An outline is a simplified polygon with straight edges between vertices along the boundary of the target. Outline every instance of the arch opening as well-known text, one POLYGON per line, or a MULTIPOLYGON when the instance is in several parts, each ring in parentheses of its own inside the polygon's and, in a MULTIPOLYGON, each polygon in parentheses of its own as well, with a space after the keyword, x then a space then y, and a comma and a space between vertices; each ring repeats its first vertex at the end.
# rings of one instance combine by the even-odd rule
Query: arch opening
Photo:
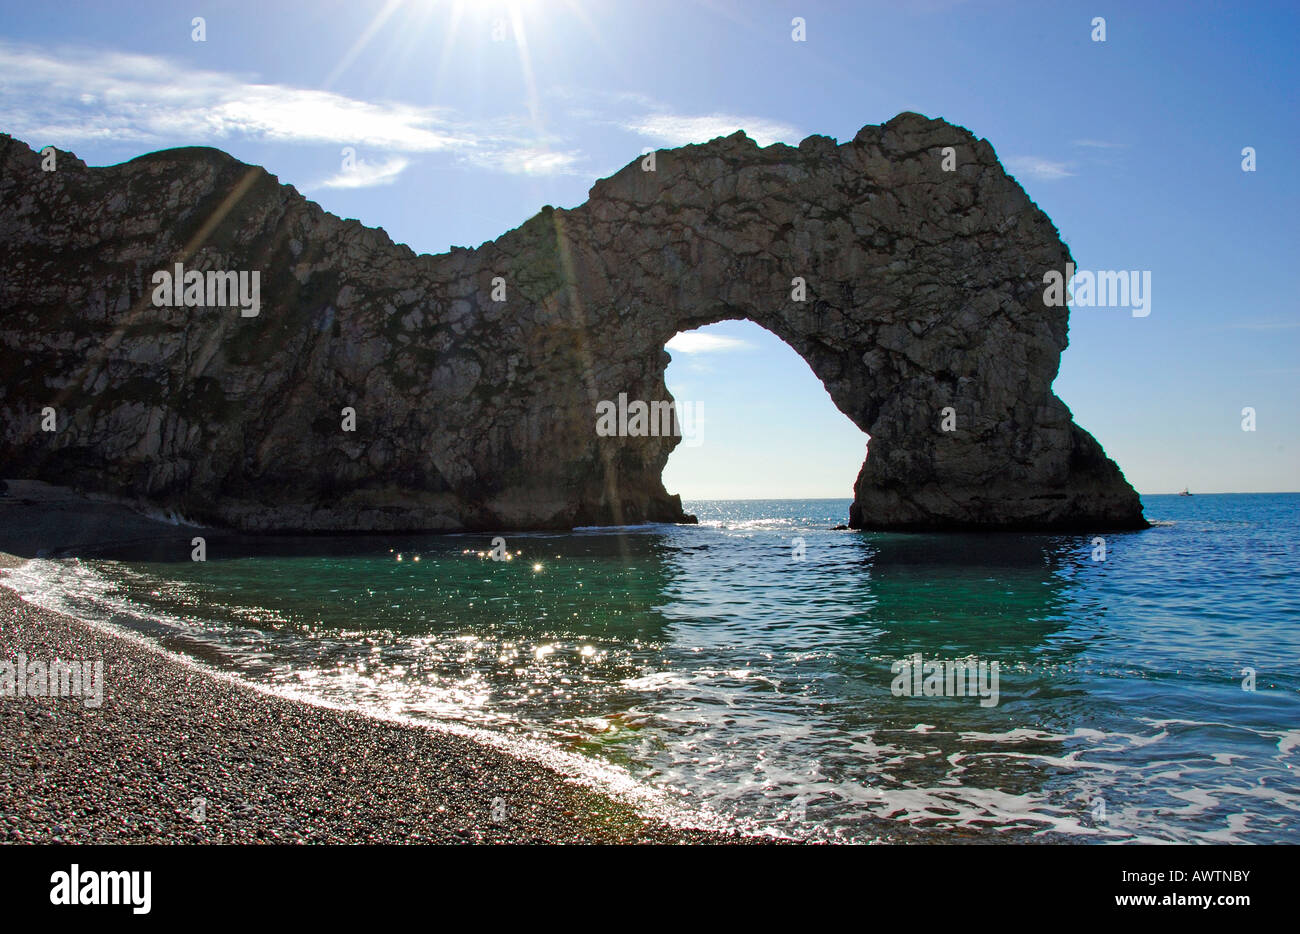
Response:
POLYGON ((862 465, 869 437, 836 407, 824 385, 797 351, 777 335, 752 320, 737 317, 677 333, 665 346, 672 359, 665 372, 665 383, 681 415, 682 440, 671 452, 662 474, 665 489, 685 500, 853 499, 853 480, 862 465))

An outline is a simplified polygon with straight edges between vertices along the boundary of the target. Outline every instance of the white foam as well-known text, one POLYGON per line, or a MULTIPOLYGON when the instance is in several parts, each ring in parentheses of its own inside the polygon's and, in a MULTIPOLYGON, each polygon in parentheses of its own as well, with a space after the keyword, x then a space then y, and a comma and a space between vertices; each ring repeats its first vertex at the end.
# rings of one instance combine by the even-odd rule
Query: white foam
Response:
MULTIPOLYGON (((721 816, 705 810, 692 809, 659 789, 635 778, 618 766, 557 748, 534 736, 514 735, 453 722, 386 712, 331 700, 311 692, 282 685, 266 685, 211 666, 192 657, 171 651, 149 638, 102 619, 79 617, 89 626, 112 636, 123 639, 174 662, 227 683, 236 684, 267 695, 328 709, 362 713, 374 719, 435 730, 463 737, 520 759, 549 767, 571 780, 622 801, 675 827, 714 830, 740 829, 721 816)), ((69 602, 61 597, 70 583, 59 562, 43 559, 33 559, 18 567, 6 570, 4 583, 28 602, 48 610, 65 613, 69 602)), ((77 584, 104 598, 113 584, 78 563, 77 584)), ((155 618, 164 623, 192 625, 178 618, 156 613, 155 618)), ((123 612, 138 612, 138 608, 128 608, 124 601, 105 600, 123 612)))

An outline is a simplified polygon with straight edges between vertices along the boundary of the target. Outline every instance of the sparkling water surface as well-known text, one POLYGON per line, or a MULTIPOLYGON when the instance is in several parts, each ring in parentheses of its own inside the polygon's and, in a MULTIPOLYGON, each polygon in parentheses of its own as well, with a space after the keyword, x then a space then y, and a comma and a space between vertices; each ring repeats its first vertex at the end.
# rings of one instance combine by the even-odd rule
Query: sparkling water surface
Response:
POLYGON ((252 681, 379 713, 454 722, 524 736, 607 762, 680 802, 756 832, 838 840, 1012 838, 1079 841, 1300 842, 1300 589, 1297 585, 1300 494, 1144 496, 1150 531, 1075 535, 863 533, 830 529, 847 518, 849 500, 688 502, 701 524, 504 535, 511 560, 493 560, 491 534, 240 539, 213 534, 205 563, 190 562, 189 540, 126 544, 97 557, 33 560, 10 581, 40 603, 132 630, 252 681), (968 658, 999 663, 998 703, 981 707, 978 697, 895 697, 891 664, 918 652, 925 660, 968 658))

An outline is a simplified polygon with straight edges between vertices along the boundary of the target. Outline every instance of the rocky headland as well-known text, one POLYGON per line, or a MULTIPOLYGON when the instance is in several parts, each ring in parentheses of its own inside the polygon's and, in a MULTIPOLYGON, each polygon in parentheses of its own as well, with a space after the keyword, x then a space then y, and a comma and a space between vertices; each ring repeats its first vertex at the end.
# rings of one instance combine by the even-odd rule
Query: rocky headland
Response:
POLYGON ((848 522, 855 528, 1137 528, 1145 525, 1137 494, 1051 389, 1067 338, 1068 309, 1043 303, 1043 274, 1072 260, 1052 223, 1002 168, 991 146, 960 127, 907 112, 842 144, 823 136, 760 148, 742 133, 640 158, 592 187, 588 201, 570 211, 545 208, 519 227, 475 249, 419 256, 378 230, 333 216, 263 170, 209 148, 174 149, 95 169, 62 151, 52 172, 26 143, 0 135, 0 472, 127 498, 204 522, 251 530, 488 530, 689 520, 660 477, 677 436, 605 436, 594 431, 597 405, 612 399, 666 401, 664 344, 677 332, 725 319, 749 318, 782 338, 808 362, 838 407, 871 437, 848 522), (184 300, 185 272, 234 273, 224 303, 184 300), (178 271, 176 294, 160 297, 158 273, 178 271))

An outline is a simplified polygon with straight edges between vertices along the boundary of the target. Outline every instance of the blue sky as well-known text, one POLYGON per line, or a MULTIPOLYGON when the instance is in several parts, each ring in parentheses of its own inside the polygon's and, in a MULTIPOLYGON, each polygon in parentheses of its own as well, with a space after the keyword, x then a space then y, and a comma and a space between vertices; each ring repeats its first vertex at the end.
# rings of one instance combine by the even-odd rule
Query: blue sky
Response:
MULTIPOLYGON (((92 164, 108 164, 171 145, 214 145, 268 169, 334 213, 358 219, 425 253, 491 240, 546 205, 577 206, 593 183, 651 147, 678 145, 745 128, 761 145, 821 133, 843 140, 906 109, 944 118, 988 139, 1008 169, 1058 226, 1081 268, 1152 271, 1152 313, 1137 319, 1124 309, 1076 308, 1056 390, 1141 492, 1300 490, 1300 314, 1293 279, 1300 262, 1300 180, 1297 176, 1300 4, 920 2, 915 3, 615 2, 380 2, 316 0, 310 3, 0 3, 0 128, 33 145, 68 148, 92 164), (360 170, 343 175, 341 149, 354 147, 360 170), (1257 172, 1240 170, 1245 146, 1257 150, 1257 172), (1240 430, 1244 406, 1256 409, 1256 432, 1240 430), (192 41, 192 17, 205 17, 206 42, 192 41), (806 42, 791 41, 791 19, 806 20, 806 42), (1095 16, 1106 17, 1106 42, 1091 41, 1095 16)), ((668 489, 688 497, 849 496, 866 444, 792 349, 751 323, 722 323, 673 342, 668 387, 703 411, 699 446, 678 448, 664 474, 668 489)))

